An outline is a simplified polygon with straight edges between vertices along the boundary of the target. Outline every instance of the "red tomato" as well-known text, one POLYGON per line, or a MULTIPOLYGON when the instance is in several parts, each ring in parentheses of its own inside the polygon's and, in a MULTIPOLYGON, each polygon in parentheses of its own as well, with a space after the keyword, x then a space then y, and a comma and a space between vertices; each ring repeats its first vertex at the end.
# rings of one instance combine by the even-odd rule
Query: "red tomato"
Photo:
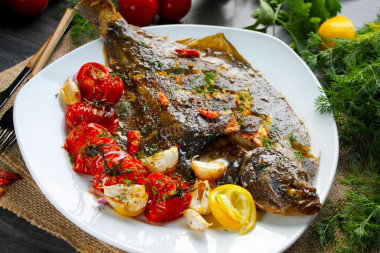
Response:
POLYGON ((82 98, 87 100, 89 101, 93 101, 94 96, 95 92, 95 82, 92 78, 85 76, 84 76, 78 84, 82 98))
POLYGON ((79 125, 72 130, 67 137, 65 141, 64 148, 69 154, 73 161, 73 170, 74 170, 80 173, 92 175, 96 172, 94 168, 87 168, 86 164, 84 151, 87 146, 88 142, 94 143, 93 139, 106 138, 110 138, 109 142, 113 141, 110 134, 107 129, 100 125, 92 123, 88 124, 83 124, 79 125))
POLYGON ((141 26, 149 24, 153 20, 156 15, 158 11, 158 0, 119 0, 118 7, 120 13, 127 22, 134 25, 141 26))
POLYGON ((93 99, 97 100, 102 102, 102 104, 110 104, 112 105, 118 102, 121 97, 123 93, 124 88, 124 84, 122 80, 119 76, 109 76, 111 77, 107 77, 103 78, 101 82, 96 86, 95 87, 95 91, 93 99))
POLYGON ((187 208, 191 201, 191 195, 190 190, 178 177, 174 176, 167 176, 161 173, 154 173, 149 175, 146 179, 146 186, 149 196, 149 198, 145 215, 147 219, 153 222, 157 222, 168 221, 175 219, 181 216, 183 211, 187 208))
POLYGON ((49 0, 7 0, 8 5, 15 11, 20 14, 23 15, 35 15, 39 14, 47 7, 49 0))
POLYGON ((99 138, 89 138, 87 141, 83 151, 82 151, 85 164, 86 168, 95 174, 98 172, 100 166, 103 172, 103 160, 104 162, 103 156, 112 155, 112 160, 120 156, 120 152, 118 144, 110 137, 98 137, 103 135, 101 134, 95 136, 99 138))
POLYGON ((201 109, 199 109, 197 110, 201 113, 200 114, 208 118, 213 119, 214 119, 220 116, 220 114, 218 112, 205 110, 201 109))
POLYGON ((110 105, 115 104, 119 100, 123 93, 124 85, 122 79, 118 76, 110 74, 110 73, 107 67, 98 63, 91 62, 83 65, 79 71, 76 77, 81 94, 82 98, 89 101, 93 101, 95 100, 99 102, 103 105, 110 105))
POLYGON ((93 107, 89 102, 80 102, 68 107, 66 111, 66 122, 68 126, 72 129, 76 126, 85 123, 96 123, 105 127, 111 132, 115 132, 119 124, 119 120, 112 107, 106 107, 105 109, 93 107))
POLYGON ((188 58, 199 58, 200 56, 200 52, 196 50, 192 49, 175 49, 176 53, 181 57, 188 58))
POLYGON ((7 179, 1 178, 0 179, 0 186, 6 186, 12 183, 12 181, 7 179))
POLYGON ((92 80, 97 81, 101 81, 101 79, 107 76, 109 76, 109 71, 107 67, 101 64, 93 62, 89 62, 89 63, 84 64, 80 69, 76 77, 77 81, 80 82, 81 82, 83 77, 90 77, 92 80))
POLYGON ((120 158, 121 154, 113 153, 111 152, 105 155, 107 166, 105 168, 104 159, 97 159, 97 172, 94 178, 93 183, 94 183, 93 187, 103 192, 103 184, 108 186, 116 184, 124 184, 128 182, 132 183, 143 184, 145 183, 145 179, 148 173, 141 163, 132 157, 127 154, 124 158, 120 158))
POLYGON ((167 96, 162 92, 159 92, 159 96, 160 100, 162 106, 167 107, 169 104, 169 100, 167 96))
POLYGON ((135 130, 136 131, 129 131, 128 134, 127 139, 127 143, 128 153, 132 156, 134 156, 137 152, 139 148, 140 143, 140 139, 141 135, 139 131, 135 130))
POLYGON ((189 11, 191 7, 191 0, 160 0, 159 3, 159 10, 158 15, 163 19, 170 21, 178 21, 184 17, 189 11))

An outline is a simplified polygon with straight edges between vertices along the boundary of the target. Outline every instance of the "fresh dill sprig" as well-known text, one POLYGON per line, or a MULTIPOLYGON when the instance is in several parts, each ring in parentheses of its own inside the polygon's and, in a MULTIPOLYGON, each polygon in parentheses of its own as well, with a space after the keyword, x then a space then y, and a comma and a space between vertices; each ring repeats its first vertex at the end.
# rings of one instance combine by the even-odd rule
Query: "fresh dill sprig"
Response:
POLYGON ((327 208, 331 215, 325 218, 320 222, 316 224, 315 229, 319 236, 319 241, 322 248, 324 248, 330 243, 335 245, 335 252, 370 252, 379 252, 380 248, 380 193, 380 177, 377 170, 378 163, 371 163, 367 169, 363 172, 354 166, 354 173, 349 176, 340 182, 351 187, 346 194, 346 198, 334 204, 330 202, 323 208, 327 208), (344 237, 338 244, 337 233, 338 229, 342 232, 344 237))
MULTIPOLYGON (((100 33, 84 18, 78 13, 76 11, 75 14, 73 18, 71 27, 70 32, 70 36, 74 45, 78 47, 88 42, 98 38, 100 37, 100 33)), ((65 8, 73 8, 80 1, 78 0, 67 0, 65 8)), ((112 1, 116 8, 118 5, 118 0, 112 0, 112 1)))
POLYGON ((333 243, 335 252, 380 252, 380 179, 379 175, 380 157, 380 14, 377 21, 366 26, 356 32, 356 38, 352 40, 337 39, 335 47, 320 52, 318 47, 322 42, 322 37, 314 33, 309 36, 310 43, 307 49, 301 52, 302 57, 308 64, 311 69, 319 69, 324 75, 324 79, 322 79, 323 91, 326 95, 322 94, 316 99, 315 104, 318 111, 325 114, 332 114, 337 122, 341 146, 350 150, 352 154, 350 158, 353 174, 339 182, 350 187, 346 194, 346 198, 334 203, 330 203, 324 206, 325 210, 329 212, 329 216, 316 224, 315 228, 319 236, 320 245, 324 248, 333 243), (338 235, 337 230, 341 232, 342 237, 338 235))
POLYGON ((380 148, 380 15, 376 22, 365 26, 356 33, 356 38, 352 40, 340 39, 333 48, 323 51, 318 51, 317 46, 322 42, 322 38, 316 34, 311 34, 310 39, 311 43, 306 51, 301 52, 302 57, 309 65, 313 69, 318 68, 324 75, 322 82, 325 95, 321 95, 316 99, 315 104, 318 111, 324 114, 333 114, 336 120, 338 126, 340 139, 343 145, 352 146, 356 157, 353 158, 359 161, 368 160, 369 157, 377 157, 379 160, 380 148))

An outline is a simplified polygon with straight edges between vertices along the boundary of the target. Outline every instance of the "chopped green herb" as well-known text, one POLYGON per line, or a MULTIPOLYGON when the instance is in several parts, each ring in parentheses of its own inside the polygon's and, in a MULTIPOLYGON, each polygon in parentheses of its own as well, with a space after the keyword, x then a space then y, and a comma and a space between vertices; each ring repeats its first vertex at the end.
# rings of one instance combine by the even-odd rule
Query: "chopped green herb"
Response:
POLYGON ((131 180, 127 179, 125 179, 124 182, 127 186, 131 186, 133 183, 131 180))
MULTIPOLYGON (((120 194, 122 195, 115 196, 116 199, 120 201, 124 201, 127 200, 126 194, 124 192, 122 193, 120 194)), ((127 185, 129 186, 128 183, 127 185)))
POLYGON ((122 102, 120 105, 118 116, 121 117, 122 117, 126 116, 129 106, 130 108, 130 103, 128 102, 122 102))
POLYGON ((297 138, 295 137, 293 132, 290 132, 292 133, 288 133, 290 134, 288 135, 290 143, 292 143, 297 142, 297 138))
POLYGON ((98 134, 95 135, 98 137, 107 137, 107 135, 104 131, 98 134))
POLYGON ((216 74, 213 72, 207 72, 205 73, 204 74, 204 80, 207 85, 213 85, 211 86, 215 85, 216 74))
POLYGON ((302 153, 298 151, 294 151, 295 158, 298 160, 300 160, 300 161, 305 159, 305 158, 302 153))
POLYGON ((204 93, 204 89, 202 87, 198 86, 194 89, 196 89, 196 92, 203 95, 204 93))
POLYGON ((262 142, 265 148, 267 149, 271 149, 273 145, 273 144, 275 141, 268 138, 264 137, 262 142))
POLYGON ((119 76, 123 81, 127 80, 127 75, 120 73, 116 72, 112 72, 111 75, 111 76, 115 77, 113 76, 119 76))
POLYGON ((278 126, 276 125, 272 125, 270 129, 271 130, 278 132, 279 130, 278 126))
POLYGON ((172 66, 172 71, 173 73, 179 75, 177 74, 182 74, 182 71, 179 67, 175 66, 173 68, 172 66))
POLYGON ((68 154, 70 162, 73 166, 74 163, 74 159, 72 155, 70 154, 68 154))
POLYGON ((58 92, 56 95, 55 93, 55 98, 58 98, 59 94, 58 92))

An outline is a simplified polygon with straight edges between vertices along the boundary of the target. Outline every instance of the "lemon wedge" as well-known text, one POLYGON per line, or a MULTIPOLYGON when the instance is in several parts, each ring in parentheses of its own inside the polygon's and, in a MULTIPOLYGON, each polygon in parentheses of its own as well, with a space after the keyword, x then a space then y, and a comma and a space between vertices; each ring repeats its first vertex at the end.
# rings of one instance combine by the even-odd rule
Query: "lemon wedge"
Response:
POLYGON ((209 202, 212 213, 216 220, 220 223, 225 227, 232 230, 237 231, 241 231, 239 235, 243 235, 250 231, 254 226, 256 222, 256 210, 254 201, 251 194, 245 189, 237 185, 227 184, 228 185, 223 185, 216 188, 210 193, 209 198, 209 202))

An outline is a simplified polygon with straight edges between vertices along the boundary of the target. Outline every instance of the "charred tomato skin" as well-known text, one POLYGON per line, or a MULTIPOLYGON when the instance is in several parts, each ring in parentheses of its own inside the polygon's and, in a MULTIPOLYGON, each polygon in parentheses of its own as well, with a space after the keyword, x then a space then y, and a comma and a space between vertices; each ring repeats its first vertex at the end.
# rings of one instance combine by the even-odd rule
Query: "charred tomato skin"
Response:
POLYGON ((108 107, 104 108, 96 108, 90 103, 82 101, 71 106, 68 106, 66 112, 66 123, 72 130, 75 126, 86 123, 96 123, 105 127, 111 132, 115 132, 119 125, 119 121, 117 116, 112 107, 108 107))
POLYGON ((146 25, 150 23, 154 18, 158 12, 159 5, 157 0, 119 0, 118 7, 120 13, 127 22, 133 25, 140 26, 146 25))
POLYGON ((121 164, 122 175, 118 175, 114 176, 107 174, 104 167, 104 162, 103 158, 97 159, 95 164, 97 171, 93 180, 93 187, 100 191, 104 191, 103 185, 109 186, 117 184, 125 184, 127 180, 128 182, 143 185, 148 174, 147 170, 144 167, 141 163, 129 155, 127 155, 123 158, 119 160, 120 154, 113 153, 109 153, 105 155, 105 156, 108 167, 118 166, 118 162, 120 167, 121 164))
POLYGON ((89 101, 95 101, 103 105, 112 105, 118 102, 121 97, 123 93, 124 88, 124 84, 122 80, 119 76, 112 75, 107 67, 101 64, 93 62, 90 62, 83 65, 80 69, 76 76, 76 80, 78 83, 79 89, 81 93, 82 99, 89 101))
POLYGON ((187 15, 191 8, 191 0, 160 0, 159 3, 159 10, 158 15, 163 19, 169 21, 178 21, 187 15))
POLYGON ((98 124, 91 123, 89 124, 81 124, 74 128, 69 134, 66 139, 64 144, 64 148, 69 154, 73 161, 73 170, 83 174, 94 175, 96 171, 90 168, 87 168, 85 158, 85 154, 84 152, 88 142, 92 142, 93 139, 98 139, 100 135, 104 138, 108 138, 113 141, 109 132, 106 128, 98 124))
POLYGON ((109 76, 109 71, 107 67, 101 64, 94 62, 90 62, 83 65, 78 72, 76 78, 78 82, 81 82, 83 77, 88 77, 92 79, 94 81, 99 81, 103 78, 107 76, 109 76))
POLYGON ((107 76, 109 77, 104 77, 101 81, 95 88, 93 100, 94 99, 97 101, 101 101, 103 105, 112 105, 118 102, 121 97, 123 93, 124 88, 124 84, 122 80, 119 76, 107 76))
POLYGON ((191 194, 188 190, 188 187, 176 176, 168 176, 161 173, 154 173, 147 176, 145 185, 149 196, 149 198, 145 215, 148 220, 156 223, 173 220, 181 216, 184 210, 187 209, 191 201, 191 194))
POLYGON ((140 144, 140 140, 141 136, 140 132, 136 130, 134 130, 128 132, 127 140, 127 144, 128 152, 131 156, 135 156, 133 155, 137 154, 140 144))

